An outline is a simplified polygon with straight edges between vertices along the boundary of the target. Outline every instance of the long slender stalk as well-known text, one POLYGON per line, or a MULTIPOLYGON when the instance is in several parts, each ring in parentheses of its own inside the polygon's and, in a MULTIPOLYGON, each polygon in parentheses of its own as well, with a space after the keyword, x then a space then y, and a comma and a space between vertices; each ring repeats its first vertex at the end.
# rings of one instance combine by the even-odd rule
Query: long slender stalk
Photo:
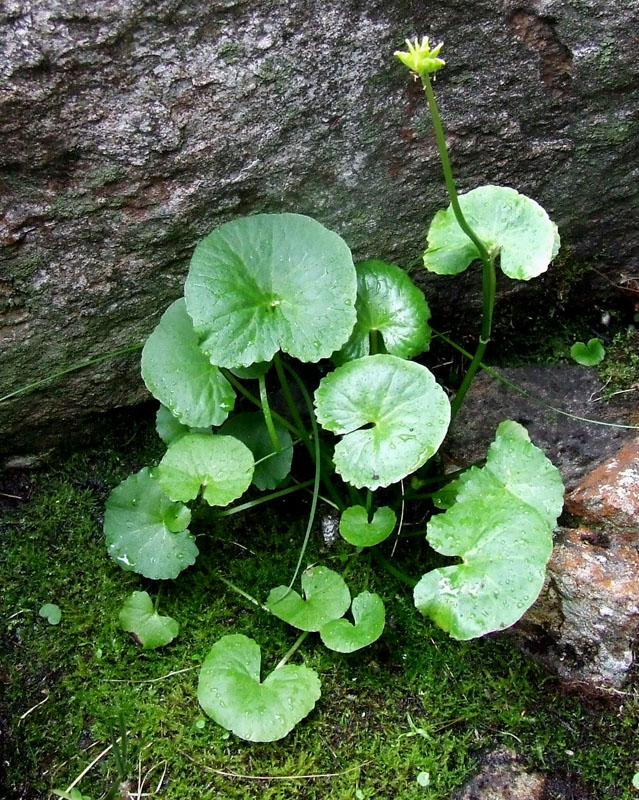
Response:
POLYGON ((463 232, 471 239, 477 250, 483 266, 483 276, 482 280, 483 296, 481 328, 479 340, 475 354, 451 405, 451 418, 454 419, 459 410, 472 381, 479 368, 487 346, 490 340, 496 292, 495 260, 497 253, 490 253, 465 218, 460 206, 450 163, 445 136, 431 82, 428 74, 423 74, 421 77, 432 119, 446 186, 455 218, 463 232))
POLYGON ((377 547, 371 548, 371 552, 376 561, 378 561, 386 570, 403 583, 412 588, 414 588, 418 581, 409 576, 397 567, 390 561, 383 556, 377 547))
POLYGON ((268 395, 266 390, 265 375, 260 375, 258 379, 259 385, 259 389, 262 411, 266 426, 276 454, 281 453, 281 445, 274 425, 271 411, 268 399, 268 395))
POLYGON ((311 479, 307 481, 273 492, 266 496, 250 501, 241 504, 218 512, 217 516, 228 516, 248 510, 266 502, 282 497, 299 490, 305 489, 313 484, 315 480, 311 479))
POLYGON ((297 650, 307 637, 309 633, 308 631, 304 631, 298 638, 289 650, 278 663, 275 668, 276 670, 284 666, 287 662, 297 650))
POLYGON ((114 358, 134 352, 142 349, 143 344, 137 344, 128 346, 74 365, 33 382, 0 397, 0 404, 12 398, 21 394, 27 393, 56 379, 63 376, 114 358))

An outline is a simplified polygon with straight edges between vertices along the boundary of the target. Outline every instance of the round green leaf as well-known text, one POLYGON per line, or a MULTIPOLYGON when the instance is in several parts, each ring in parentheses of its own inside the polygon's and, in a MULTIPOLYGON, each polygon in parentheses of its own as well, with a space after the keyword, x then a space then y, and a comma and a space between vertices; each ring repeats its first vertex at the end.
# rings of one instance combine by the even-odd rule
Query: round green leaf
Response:
POLYGON ((123 570, 136 572, 150 579, 174 579, 184 569, 193 564, 198 553, 193 537, 187 529, 190 521, 190 510, 180 503, 174 503, 165 493, 148 468, 144 468, 138 473, 130 476, 112 491, 106 503, 104 525, 108 553, 123 570))
MULTIPOLYGON (((499 263, 504 273, 514 279, 528 280, 544 272, 559 250, 559 237, 556 225, 551 221, 543 208, 533 200, 511 188, 488 185, 470 191, 458 197, 464 217, 491 254, 499 252, 499 263)), ((445 210, 438 211, 431 224, 428 234, 428 247, 424 255, 424 266, 430 271, 440 274, 456 274, 464 271, 471 262, 479 258, 477 248, 459 226, 451 205, 445 210)))
POLYGON ((304 666, 285 665, 274 670, 264 681, 260 682, 261 652, 256 642, 245 636, 237 634, 225 636, 213 645, 202 666, 198 684, 198 701, 205 712, 223 727, 245 740, 256 742, 269 742, 283 738, 313 709, 321 694, 319 678, 314 671, 304 666))
POLYGON ((254 466, 253 456, 248 447, 234 437, 228 436, 190 433, 171 444, 156 470, 155 474, 161 486, 172 500, 188 501, 196 498, 203 486, 202 496, 211 506, 225 506, 243 494, 251 483, 254 466))
POLYGON ((234 406, 235 392, 218 368, 212 365, 206 355, 200 350, 192 322, 187 313, 184 299, 178 299, 167 309, 156 328, 148 338, 142 353, 141 367, 143 380, 151 393, 164 405, 169 408, 182 424, 196 428, 222 424, 234 406))
POLYGON ((602 341, 597 338, 591 338, 587 344, 579 341, 572 345, 570 352, 572 358, 581 365, 586 366, 594 366, 602 362, 605 356, 605 350, 602 341))
POLYGON ((202 337, 201 346, 215 365, 233 368, 270 360, 279 349, 304 362, 315 362, 330 355, 346 342, 355 323, 356 274, 349 248, 340 237, 309 217, 290 213, 284 214, 260 214, 235 220, 218 227, 198 245, 194 253, 185 286, 186 304, 197 332, 202 337))
POLYGON ((260 412, 246 412, 235 415, 226 422, 220 430, 221 434, 232 436, 241 441, 250 449, 256 462, 252 480, 253 484, 260 490, 274 489, 283 481, 290 472, 293 454, 292 440, 289 432, 282 424, 275 420, 273 422, 281 448, 280 453, 276 454, 263 416, 260 412))
POLYGON ((428 539, 434 549, 447 555, 459 555, 464 559, 462 564, 440 568, 425 574, 414 589, 414 598, 416 607, 456 639, 471 639, 514 624, 537 597, 543 585, 546 565, 552 549, 552 534, 542 517, 531 507, 512 496, 488 474, 479 471, 475 479, 480 481, 485 494, 457 504, 444 513, 435 517, 428 527, 428 539))
POLYGON ((182 424, 169 409, 162 405, 160 405, 156 414, 156 431, 162 440, 168 445, 190 432, 199 433, 212 433, 211 427, 193 428, 182 424))
POLYGON ((377 331, 383 338, 383 344, 386 352, 409 359, 428 349, 431 334, 428 322, 430 311, 422 292, 412 281, 406 272, 397 266, 376 260, 369 260, 356 265, 358 287, 356 304, 357 322, 349 340, 343 348, 331 357, 337 365, 370 354, 370 332, 377 331))
POLYGON ((57 604, 47 603, 42 605, 38 612, 39 616, 47 620, 50 625, 58 625, 61 619, 62 613, 60 608, 57 604))
POLYGON ((353 599, 352 610, 354 625, 345 619, 336 619, 324 625, 320 630, 320 636, 325 646, 332 650, 343 653, 350 653, 369 645, 378 639, 382 634, 385 623, 385 611, 383 602, 377 594, 364 592, 353 599))
POLYGON ((134 635, 144 649, 155 649, 168 644, 179 634, 179 623, 171 617, 159 615, 156 611, 152 600, 148 593, 143 591, 134 591, 126 600, 119 614, 119 621, 123 630, 134 635))
POLYGON ((339 526, 340 533, 345 540, 356 547, 372 547, 385 540, 390 535, 396 524, 396 516, 390 507, 381 507, 376 510, 370 523, 366 509, 361 506, 353 506, 345 509, 341 516, 339 526))
POLYGON ((279 586, 271 590, 266 602, 267 607, 274 615, 295 627, 305 631, 318 631, 328 622, 342 617, 349 607, 351 602, 350 593, 341 575, 323 566, 309 567, 302 573, 301 584, 305 599, 301 598, 299 594, 285 586, 279 586))
POLYGON ((359 488, 366 486, 371 489, 397 482, 424 464, 438 449, 446 433, 450 419, 450 405, 446 394, 426 367, 388 354, 379 354, 348 362, 323 378, 314 395, 318 421, 326 429, 344 436, 335 448, 334 459, 336 471, 348 482, 359 488))
POLYGON ((500 424, 483 468, 473 467, 464 472, 456 482, 456 500, 445 513, 435 516, 428 525, 427 539, 436 551, 447 556, 461 556, 463 563, 434 570, 424 575, 415 588, 414 597, 417 608, 457 639, 469 639, 513 625, 532 604, 542 588, 546 565, 552 549, 552 532, 562 507, 563 487, 558 471, 538 448, 531 443, 524 428, 516 422, 507 421, 500 424))

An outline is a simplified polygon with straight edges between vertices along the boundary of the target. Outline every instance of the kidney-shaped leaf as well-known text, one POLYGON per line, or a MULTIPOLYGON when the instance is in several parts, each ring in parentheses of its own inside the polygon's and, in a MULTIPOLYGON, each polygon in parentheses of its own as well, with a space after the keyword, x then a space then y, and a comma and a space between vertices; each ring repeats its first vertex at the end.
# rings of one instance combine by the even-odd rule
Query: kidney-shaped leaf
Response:
POLYGON ((334 459, 336 470, 345 480, 357 487, 379 488, 398 481, 424 464, 439 448, 450 422, 450 406, 446 394, 426 367, 389 354, 377 354, 346 363, 323 378, 315 393, 316 417, 323 427, 344 437, 335 447, 334 459))
POLYGON ((538 448, 531 444, 525 430, 515 422, 505 422, 499 426, 495 443, 490 448, 486 465, 482 468, 473 467, 465 472, 457 482, 458 490, 456 501, 445 513, 435 516, 428 525, 427 538, 434 549, 445 556, 461 556, 463 563, 434 570, 424 575, 415 588, 414 597, 417 608, 457 639, 469 639, 513 625, 535 600, 543 584, 546 564, 552 549, 552 531, 561 510, 561 483, 558 472, 538 448), (526 487, 526 472, 531 485, 526 487))
POLYGON ((119 614, 119 621, 123 630, 133 634, 140 643, 144 649, 155 649, 170 643, 179 634, 179 623, 171 617, 158 614, 148 593, 143 591, 134 591, 126 600, 119 614))
POLYGON ((586 343, 579 341, 572 345, 570 352, 571 357, 579 364, 585 366, 594 366, 602 362, 605 356, 605 351, 601 339, 597 338, 592 338, 586 343))
POLYGON ((181 503, 172 502, 147 467, 138 473, 130 476, 111 492, 105 507, 104 526, 108 553, 123 570, 136 572, 150 579, 174 579, 184 569, 193 564, 198 553, 194 538, 187 529, 190 521, 190 510, 181 503))
POLYGON ((383 602, 377 594, 364 592, 353 599, 352 610, 354 625, 345 619, 334 620, 321 627, 320 636, 325 646, 332 650, 343 653, 350 653, 369 645, 378 639, 382 634, 385 623, 385 611, 383 602))
MULTIPOLYGON (((511 188, 488 185, 470 191, 458 197, 464 217, 490 253, 499 252, 499 263, 504 273, 514 279, 528 280, 544 272, 559 250, 559 237, 556 225, 551 221, 543 208, 533 200, 511 188)), ((464 271, 471 262, 479 258, 478 249, 458 225, 451 205, 445 210, 440 210, 434 217, 428 232, 428 247, 424 255, 424 266, 430 271, 441 274, 456 274, 464 271)))
POLYGON ((266 602, 267 607, 274 615, 295 627, 305 631, 318 631, 328 622, 342 617, 349 608, 351 601, 349 589, 339 574, 323 566, 308 567, 302 574, 301 583, 305 599, 286 586, 279 586, 271 590, 266 602))
POLYGON ((252 452, 256 462, 252 480, 253 484, 260 490, 275 489, 290 472, 293 453, 292 439, 287 429, 276 420, 272 420, 282 450, 276 454, 263 415, 258 412, 244 412, 234 416, 225 423, 220 430, 220 434, 233 436, 244 443, 252 452))
POLYGON ((352 506, 345 509, 340 518, 339 527, 340 533, 345 540, 356 547, 372 547, 382 542, 390 535, 396 524, 396 516, 392 509, 386 506, 378 508, 375 512, 371 521, 369 523, 366 509, 362 506, 352 506))
POLYGON ((201 346, 214 365, 229 367, 248 366, 256 362, 269 361, 279 349, 302 361, 314 362, 327 357, 346 342, 355 323, 356 274, 349 248, 340 237, 309 217, 288 213, 284 214, 260 214, 235 220, 220 226, 201 242, 194 252, 185 286, 186 304, 197 332, 202 337, 201 346))
POLYGON ((192 427, 203 427, 222 424, 234 406, 235 392, 218 368, 212 365, 206 355, 200 350, 191 319, 187 313, 184 298, 176 301, 167 309, 156 328, 147 339, 142 353, 141 368, 143 380, 151 393, 176 416, 182 424, 192 427))
POLYGON ((374 331, 382 335, 385 351, 404 358, 411 358, 425 351, 429 347, 431 331, 427 321, 430 317, 430 311, 422 292, 412 281, 406 272, 397 266, 376 260, 369 260, 356 265, 358 287, 356 304, 357 322, 349 340, 343 348, 331 357, 337 365, 370 354, 370 333, 374 331))
POLYGON ((212 506, 225 506, 243 494, 251 483, 254 466, 253 455, 247 446, 232 436, 214 435, 190 433, 172 443, 158 466, 155 473, 159 482, 169 497, 173 500, 189 501, 197 497, 203 486, 203 499, 212 506))
POLYGON ((204 711, 220 725, 245 740, 257 742, 269 742, 283 738, 313 709, 321 694, 319 679, 315 671, 304 666, 286 665, 274 670, 264 681, 260 682, 261 653, 257 642, 245 636, 236 634, 223 637, 213 645, 204 662, 199 676, 198 699, 204 711))

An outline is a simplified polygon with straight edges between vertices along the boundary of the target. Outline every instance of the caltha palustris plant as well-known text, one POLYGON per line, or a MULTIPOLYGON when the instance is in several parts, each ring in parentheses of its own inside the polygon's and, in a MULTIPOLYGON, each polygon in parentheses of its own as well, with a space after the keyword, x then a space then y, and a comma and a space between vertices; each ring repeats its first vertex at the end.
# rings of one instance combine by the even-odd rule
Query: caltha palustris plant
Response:
MULTIPOLYGON (((189 527, 193 506, 207 506, 222 516, 290 493, 311 491, 310 515, 293 573, 256 605, 302 632, 267 677, 262 680, 260 645, 243 634, 227 634, 213 644, 201 668, 197 695, 202 708, 220 725, 249 741, 272 741, 285 736, 313 708, 320 695, 320 677, 305 665, 288 663, 308 635, 317 633, 325 646, 339 653, 352 653, 381 637, 386 619, 383 598, 366 590, 353 598, 343 575, 321 564, 301 570, 320 494, 339 512, 339 533, 354 549, 348 565, 369 549, 388 567, 383 544, 396 529, 399 512, 417 491, 403 480, 430 466, 461 404, 490 340, 497 266, 512 279, 528 280, 545 271, 560 247, 556 227, 537 203, 511 188, 488 185, 457 195, 430 75, 445 65, 426 37, 395 54, 424 85, 451 205, 437 213, 430 225, 423 266, 431 272, 452 275, 479 261, 482 267, 483 303, 478 347, 452 403, 427 367, 414 360, 430 347, 429 309, 422 293, 400 267, 373 259, 356 265, 344 240, 311 218, 291 213, 253 215, 220 225, 195 248, 182 297, 168 308, 142 350, 142 377, 159 404, 156 429, 168 447, 160 462, 127 478, 108 498, 104 526, 109 555, 124 569, 158 581, 173 579, 195 562, 199 552, 189 527), (316 387, 307 386, 298 364, 329 364, 316 387), (301 448, 307 455, 295 464, 312 465, 311 475, 292 476, 293 451, 301 448), (268 395, 275 385, 284 401, 279 413, 270 407, 268 395), (237 507, 231 505, 252 487, 250 499, 237 507), (375 496, 384 488, 384 504, 375 496)), ((560 475, 519 424, 509 420, 500 424, 483 466, 473 466, 450 481, 442 474, 428 476, 439 502, 424 534, 432 549, 456 561, 413 580, 415 607, 456 639, 469 639, 512 626, 535 600, 541 588, 564 492, 560 475)), ((121 624, 149 648, 167 644, 177 635, 177 622, 161 614, 146 592, 134 592, 121 612, 121 624)), ((248 598, 250 587, 230 586, 248 598)))

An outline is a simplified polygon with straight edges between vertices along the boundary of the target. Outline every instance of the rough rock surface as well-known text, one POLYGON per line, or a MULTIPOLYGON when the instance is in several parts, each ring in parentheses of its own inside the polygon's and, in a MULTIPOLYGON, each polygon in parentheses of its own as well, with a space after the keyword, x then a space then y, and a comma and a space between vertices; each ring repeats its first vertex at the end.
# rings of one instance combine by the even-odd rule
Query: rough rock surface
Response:
MULTIPOLYGON (((558 532, 541 596, 511 633, 520 647, 566 682, 601 689, 619 688, 628 680, 633 664, 633 646, 639 638, 639 438, 634 430, 591 424, 549 411, 548 407, 528 400, 484 373, 472 387, 448 443, 448 457, 455 463, 466 464, 483 457, 499 421, 512 417, 526 426, 534 443, 541 447, 561 470, 567 490, 565 524, 558 532)), ((630 425, 638 423, 636 401, 603 404, 597 400, 602 386, 593 370, 574 366, 530 367, 501 371, 507 378, 547 404, 584 417, 630 425)))
POLYGON ((525 765, 515 752, 504 748, 484 755, 481 770, 455 796, 455 800, 545 800, 546 778, 540 773, 527 771, 525 765))
POLYGON ((480 768, 476 775, 467 782, 461 790, 454 795, 455 800, 595 800, 586 786, 576 778, 555 773, 547 774, 529 770, 524 760, 514 751, 507 748, 499 748, 482 755, 480 768))
MULTIPOLYGON (((432 0, 285 0, 95 0, 4 0, 0 12, 0 396, 35 379, 146 337, 166 305, 179 294, 192 247, 212 227, 237 215, 263 210, 308 212, 343 235, 359 257, 378 256, 407 265, 421 252, 426 221, 446 200, 430 126, 419 89, 391 55, 405 36, 423 32, 445 40, 448 67, 437 83, 460 190, 488 182, 513 186, 544 203, 580 256, 597 255, 604 270, 618 282, 633 269, 639 238, 631 215, 637 191, 639 69, 635 55, 639 11, 635 0, 432 0)), ((142 393, 135 359, 108 362, 61 382, 56 390, 37 393, 0 405, 1 451, 26 454, 46 449, 90 412, 141 399, 142 393)), ((474 277, 457 281, 429 280, 430 291, 451 314, 466 309, 474 277)))

